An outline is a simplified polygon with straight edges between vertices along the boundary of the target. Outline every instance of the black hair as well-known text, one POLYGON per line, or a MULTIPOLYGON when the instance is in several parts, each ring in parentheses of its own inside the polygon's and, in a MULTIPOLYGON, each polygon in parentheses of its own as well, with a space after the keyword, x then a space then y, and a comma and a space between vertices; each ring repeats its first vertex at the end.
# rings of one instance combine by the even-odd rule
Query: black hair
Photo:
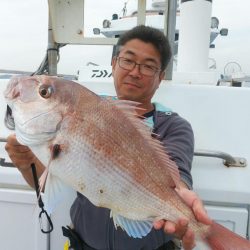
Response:
POLYGON ((133 39, 138 39, 146 43, 151 43, 158 51, 160 55, 161 59, 161 68, 162 72, 167 66, 171 58, 172 54, 169 42, 167 38, 164 34, 164 33, 157 29, 152 27, 143 25, 139 25, 128 31, 124 33, 120 36, 116 45, 116 49, 114 55, 116 56, 119 54, 121 46, 125 45, 127 42, 133 39))

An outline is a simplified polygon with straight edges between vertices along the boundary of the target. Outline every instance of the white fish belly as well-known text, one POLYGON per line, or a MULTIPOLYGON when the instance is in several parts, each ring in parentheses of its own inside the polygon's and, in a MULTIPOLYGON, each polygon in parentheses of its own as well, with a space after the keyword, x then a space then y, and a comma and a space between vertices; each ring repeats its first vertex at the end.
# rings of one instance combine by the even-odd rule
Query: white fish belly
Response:
POLYGON ((143 220, 154 217, 160 217, 164 210, 165 216, 170 216, 171 210, 167 203, 161 200, 156 196, 142 186, 135 182, 133 178, 127 173, 119 168, 119 166, 115 166, 113 162, 107 158, 103 157, 96 153, 95 149, 85 143, 79 143, 79 140, 78 143, 71 147, 65 156, 55 159, 51 165, 51 173, 59 177, 69 185, 89 199, 93 204, 97 206, 109 208, 114 212, 130 219, 143 220))

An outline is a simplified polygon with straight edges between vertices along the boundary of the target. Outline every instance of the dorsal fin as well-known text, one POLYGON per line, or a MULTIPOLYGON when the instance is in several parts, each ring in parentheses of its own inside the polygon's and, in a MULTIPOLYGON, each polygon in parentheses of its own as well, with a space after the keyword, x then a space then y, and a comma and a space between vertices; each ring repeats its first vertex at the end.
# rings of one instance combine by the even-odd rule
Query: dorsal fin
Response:
POLYGON ((136 117, 138 117, 137 112, 135 111, 140 111, 138 110, 144 111, 145 109, 138 107, 141 104, 138 102, 127 100, 112 100, 108 99, 107 101, 108 101, 114 105, 122 111, 125 112, 129 112, 127 113, 136 117))
MULTIPOLYGON (((162 181, 161 186, 166 186, 166 185, 179 188, 180 186, 180 176, 179 172, 178 167, 174 161, 170 159, 169 155, 167 153, 166 149, 162 143, 158 139, 152 137, 152 134, 149 128, 146 124, 143 119, 139 119, 140 116, 138 116, 136 111, 143 110, 143 109, 137 106, 141 104, 133 101, 121 100, 106 100, 123 112, 137 130, 144 138, 154 150, 156 152, 157 156, 167 168, 168 171, 165 171, 166 177, 165 181, 162 181)), ((156 134, 154 134, 154 137, 159 136, 156 134)))

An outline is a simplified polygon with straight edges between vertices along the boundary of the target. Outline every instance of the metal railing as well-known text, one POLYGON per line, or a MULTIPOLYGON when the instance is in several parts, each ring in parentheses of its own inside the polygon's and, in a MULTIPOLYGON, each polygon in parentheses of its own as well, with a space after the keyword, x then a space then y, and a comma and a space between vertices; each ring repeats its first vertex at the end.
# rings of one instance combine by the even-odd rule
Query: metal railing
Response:
POLYGON ((195 156, 211 157, 215 158, 219 158, 223 159, 223 164, 228 167, 246 167, 247 165, 247 161, 245 158, 241 157, 234 157, 227 153, 219 151, 203 150, 195 150, 194 155, 195 156))
MULTIPOLYGON (((223 164, 228 167, 246 167, 247 165, 247 161, 245 158, 241 157, 234 157, 227 153, 221 151, 203 150, 202 150, 198 149, 200 150, 195 150, 194 155, 195 156, 210 157, 215 158, 219 158, 223 159, 223 164)), ((4 158, 0 158, 0 166, 11 167, 13 166, 13 164, 8 162, 7 161, 6 163, 4 158)), ((0 137, 0 142, 7 142, 7 139, 2 137, 0 137)))

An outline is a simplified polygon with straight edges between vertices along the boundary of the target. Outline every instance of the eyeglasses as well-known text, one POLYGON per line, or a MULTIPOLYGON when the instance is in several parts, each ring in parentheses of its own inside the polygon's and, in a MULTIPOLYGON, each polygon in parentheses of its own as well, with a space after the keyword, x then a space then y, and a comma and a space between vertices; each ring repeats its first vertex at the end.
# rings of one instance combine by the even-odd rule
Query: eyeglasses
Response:
POLYGON ((137 65, 139 66, 139 70, 142 75, 149 76, 154 76, 156 72, 160 71, 161 70, 153 66, 145 64, 139 64, 132 60, 128 59, 124 57, 117 57, 117 59, 119 67, 125 70, 132 71, 135 67, 137 65))

